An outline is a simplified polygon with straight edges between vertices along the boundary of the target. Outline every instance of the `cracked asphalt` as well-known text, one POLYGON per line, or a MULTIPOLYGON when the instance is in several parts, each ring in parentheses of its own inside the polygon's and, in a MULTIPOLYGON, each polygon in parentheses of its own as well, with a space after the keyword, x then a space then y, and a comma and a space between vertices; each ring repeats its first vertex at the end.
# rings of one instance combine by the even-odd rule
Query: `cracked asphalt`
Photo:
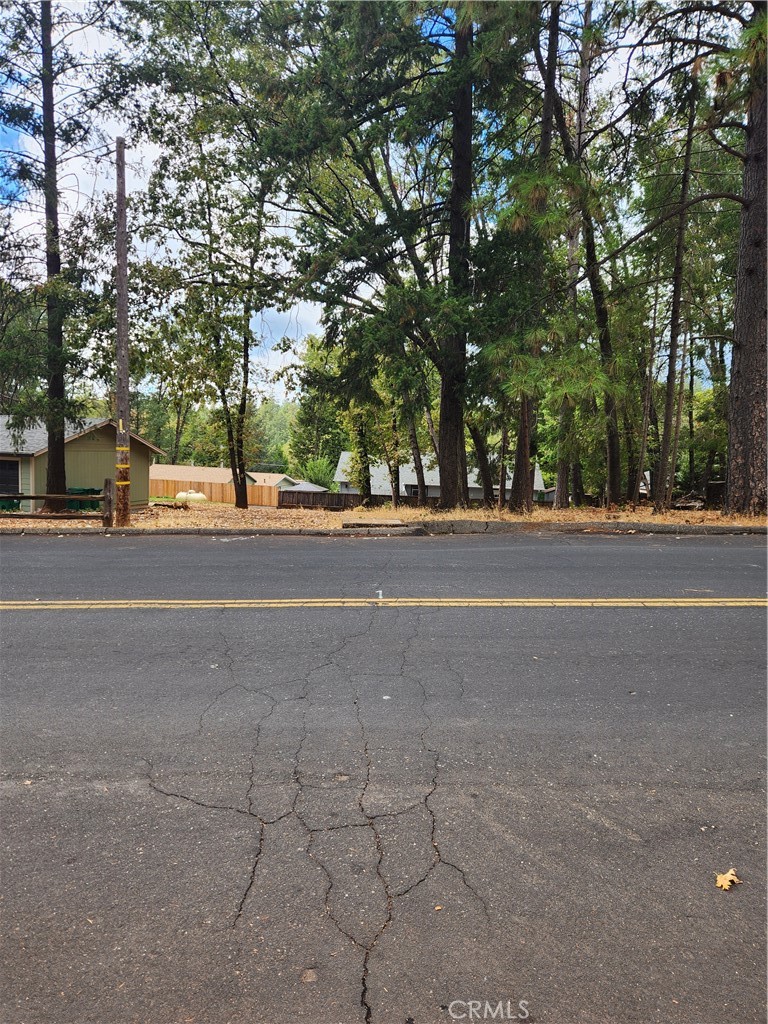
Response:
MULTIPOLYGON (((513 608, 445 607, 100 609, 7 611, 3 615, 2 816, 3 1024, 445 1024, 455 1019, 517 1019, 543 1024, 734 1024, 765 1020, 765 609, 756 608, 513 608), (713 876, 733 866, 744 884, 722 893, 713 876)), ((765 541, 758 537, 479 537, 363 538, 7 537, 2 544, 2 600, 190 598, 435 597, 759 597, 765 594, 765 541)))

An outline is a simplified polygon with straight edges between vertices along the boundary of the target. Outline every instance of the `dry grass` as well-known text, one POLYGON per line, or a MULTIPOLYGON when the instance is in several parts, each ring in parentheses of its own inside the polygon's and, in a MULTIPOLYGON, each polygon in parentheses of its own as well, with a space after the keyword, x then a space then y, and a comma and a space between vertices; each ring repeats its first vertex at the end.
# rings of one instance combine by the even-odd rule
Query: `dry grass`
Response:
MULTIPOLYGON (((438 512, 432 509, 404 508, 392 509, 388 507, 331 512, 320 509, 278 509, 261 507, 239 510, 232 506, 205 502, 184 508, 170 508, 155 506, 133 513, 132 526, 144 529, 177 528, 236 530, 284 528, 325 529, 340 529, 344 520, 349 518, 364 521, 386 518, 395 518, 415 524, 430 520, 467 520, 524 523, 534 526, 558 523, 599 522, 611 523, 632 522, 677 525, 712 525, 753 526, 766 525, 766 517, 725 516, 716 511, 673 511, 655 516, 650 508, 642 506, 611 510, 592 508, 571 509, 566 511, 539 507, 526 516, 493 510, 475 509, 438 512)), ((44 528, 53 533, 61 533, 76 529, 101 529, 101 519, 97 516, 89 520, 64 520, 52 521, 43 516, 33 519, 13 519, 0 516, 0 531, 12 528, 44 528)))

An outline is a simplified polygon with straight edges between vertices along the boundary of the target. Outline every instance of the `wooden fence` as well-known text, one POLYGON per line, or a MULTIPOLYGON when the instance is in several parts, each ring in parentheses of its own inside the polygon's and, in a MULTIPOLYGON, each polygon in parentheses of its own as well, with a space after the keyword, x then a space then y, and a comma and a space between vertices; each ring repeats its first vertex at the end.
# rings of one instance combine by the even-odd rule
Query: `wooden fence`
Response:
POLYGON ((344 493, 297 491, 285 490, 279 492, 278 508, 315 507, 334 510, 341 510, 359 507, 361 503, 361 495, 344 493))
POLYGON ((114 523, 115 495, 115 482, 111 479, 105 479, 102 493, 76 494, 4 494, 0 495, 4 502, 18 506, 22 502, 52 501, 66 506, 66 511, 43 513, 39 511, 24 512, 18 511, 4 511, 0 514, 5 518, 37 519, 41 522, 63 519, 101 519, 103 527, 112 527, 114 523), (68 506, 84 504, 103 504, 101 513, 79 509, 74 510, 68 506))
MULTIPOLYGON (((332 510, 343 510, 357 508, 363 506, 370 508, 387 506, 391 505, 391 497, 387 495, 375 495, 364 501, 360 494, 349 493, 311 492, 286 490, 280 492, 277 506, 281 508, 294 507, 317 507, 332 510)), ((414 497, 400 496, 398 504, 405 507, 418 507, 418 499, 414 497)), ((427 498, 427 506, 436 507, 439 501, 437 497, 427 498)))
MULTIPOLYGON (((174 497, 178 492, 193 490, 204 494, 208 500, 213 502, 231 504, 235 504, 235 490, 234 485, 199 481, 185 481, 157 479, 151 478, 149 485, 149 498, 174 497)), ((255 505, 278 507, 278 488, 259 485, 252 485, 246 487, 249 506, 255 505)))

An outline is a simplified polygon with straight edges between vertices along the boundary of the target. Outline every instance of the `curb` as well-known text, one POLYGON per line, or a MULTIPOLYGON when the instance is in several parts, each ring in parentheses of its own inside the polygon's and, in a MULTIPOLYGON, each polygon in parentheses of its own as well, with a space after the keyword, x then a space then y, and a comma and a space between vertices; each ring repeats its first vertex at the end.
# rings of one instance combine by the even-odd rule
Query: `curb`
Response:
POLYGON ((525 534, 655 535, 689 536, 734 535, 767 535, 768 527, 760 526, 661 524, 634 522, 583 521, 578 523, 511 523, 491 521, 456 520, 427 520, 417 525, 391 528, 383 527, 348 529, 271 528, 257 529, 196 528, 188 527, 146 529, 133 527, 120 529, 100 527, 96 529, 79 528, 58 532, 56 528, 20 527, 0 531, 0 539, 4 536, 192 536, 225 537, 304 536, 335 538, 357 538, 370 537, 525 534))
POLYGON ((456 520, 452 521, 428 521, 424 523, 425 530, 429 535, 464 534, 513 534, 517 533, 538 534, 548 533, 569 534, 591 534, 624 535, 638 534, 651 535, 656 534, 680 536, 723 535, 767 535, 768 527, 760 526, 670 524, 624 521, 620 522, 586 521, 575 523, 512 523, 489 521, 484 522, 456 520))
POLYGON ((0 540, 5 536, 52 536, 56 537, 73 536, 79 537, 94 536, 112 537, 193 536, 226 537, 302 536, 341 538, 408 536, 426 536, 426 530, 421 525, 410 527, 387 528, 341 529, 331 530, 300 528, 231 529, 221 528, 191 528, 187 527, 146 529, 129 527, 121 528, 73 529, 58 531, 54 528, 13 528, 0 531, 0 540))

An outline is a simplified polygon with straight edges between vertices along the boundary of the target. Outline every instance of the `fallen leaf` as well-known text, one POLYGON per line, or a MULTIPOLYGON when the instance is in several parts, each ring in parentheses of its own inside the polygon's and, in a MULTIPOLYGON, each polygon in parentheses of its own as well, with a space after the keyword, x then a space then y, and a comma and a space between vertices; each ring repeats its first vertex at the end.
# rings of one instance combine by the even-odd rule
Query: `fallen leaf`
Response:
POLYGON ((716 873, 716 886, 726 891, 730 889, 733 884, 742 884, 742 882, 737 876, 734 869, 732 867, 727 873, 721 874, 716 873))
POLYGON ((443 909, 442 906, 443 905, 437 905, 434 907, 435 911, 440 911, 443 909))

